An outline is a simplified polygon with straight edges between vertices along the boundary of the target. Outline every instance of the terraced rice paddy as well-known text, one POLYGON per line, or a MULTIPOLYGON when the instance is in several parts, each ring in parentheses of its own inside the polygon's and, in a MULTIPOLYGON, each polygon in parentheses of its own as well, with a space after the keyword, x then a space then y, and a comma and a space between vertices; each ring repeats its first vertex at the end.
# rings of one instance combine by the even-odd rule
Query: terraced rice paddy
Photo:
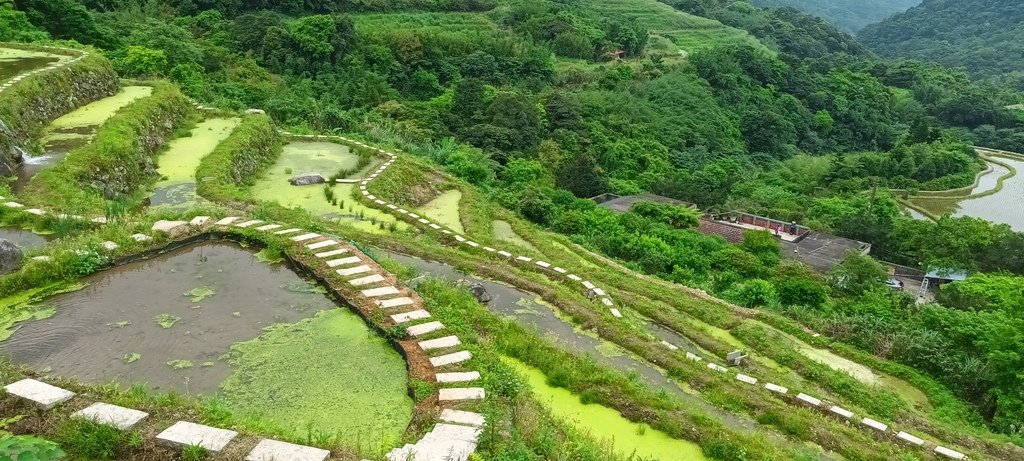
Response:
MULTIPOLYGON (((1002 189, 995 193, 985 196, 965 199, 938 197, 916 197, 910 202, 925 209, 937 217, 950 212, 955 216, 968 216, 980 218, 996 223, 1006 224, 1016 231, 1024 231, 1024 209, 1018 206, 1006 206, 1010 204, 1018 204, 1024 201, 1024 160, 1020 159, 1000 158, 999 160, 1011 166, 1016 170, 1016 174, 1004 181, 1002 189)), ((975 191, 988 190, 994 188, 993 182, 997 176, 990 174, 983 177, 975 191)))
POLYGON ((517 245, 523 248, 539 252, 539 250, 519 235, 512 229, 511 224, 506 221, 500 220, 496 220, 492 222, 493 230, 493 234, 497 240, 517 245))
POLYGON ((198 199, 195 193, 195 171, 202 159, 214 150, 219 143, 226 139, 242 120, 237 118, 215 118, 202 121, 191 131, 189 136, 175 139, 170 142, 167 149, 158 159, 158 172, 163 178, 156 184, 154 192, 150 200, 151 205, 179 205, 194 204, 198 199))
POLYGON ((459 208, 462 195, 458 189, 452 189, 444 192, 419 209, 420 213, 427 216, 435 222, 451 229, 461 234, 466 232, 461 222, 459 208))
POLYGON ((68 57, 40 51, 33 51, 10 48, 0 48, 0 81, 4 81, 21 73, 30 71, 61 60, 68 59, 68 57))

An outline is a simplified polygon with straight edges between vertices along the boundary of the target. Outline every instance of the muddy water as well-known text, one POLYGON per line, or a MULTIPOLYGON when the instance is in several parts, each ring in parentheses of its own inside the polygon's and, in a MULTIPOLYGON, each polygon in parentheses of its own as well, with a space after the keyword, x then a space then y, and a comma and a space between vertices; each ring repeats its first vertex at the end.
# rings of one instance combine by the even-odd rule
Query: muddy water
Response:
POLYGON ((39 248, 43 246, 53 238, 33 233, 30 231, 14 227, 4 227, 0 229, 0 239, 11 241, 23 250, 29 250, 39 248))
POLYGON ((150 204, 154 206, 163 205, 190 205, 199 201, 196 193, 195 172, 202 159, 212 151, 233 132, 240 122, 240 118, 213 118, 201 122, 191 131, 189 136, 175 139, 170 142, 167 150, 158 158, 158 171, 162 178, 155 186, 155 190, 150 198, 150 204))
POLYGON ((20 193, 35 174, 50 165, 57 163, 71 151, 88 143, 101 125, 119 110, 138 99, 148 96, 152 93, 152 88, 143 86, 129 86, 124 88, 116 95, 93 102, 59 118, 49 125, 41 141, 43 151, 40 155, 27 156, 17 172, 17 179, 11 186, 14 193, 20 193))
POLYGON ((21 73, 30 71, 67 58, 63 56, 43 52, 6 48, 0 48, 0 83, 21 73))
POLYGON ((282 322, 295 322, 334 305, 325 295, 309 290, 310 285, 284 266, 273 267, 257 262, 252 253, 227 243, 205 243, 177 250, 149 260, 125 265, 84 278, 87 289, 46 299, 44 303, 56 307, 56 314, 49 319, 26 323, 8 340, 0 344, 0 352, 10 355, 13 360, 62 377, 74 377, 87 382, 144 382, 156 390, 186 392, 190 394, 213 394, 232 371, 221 358, 235 343, 257 337, 265 326, 282 322))

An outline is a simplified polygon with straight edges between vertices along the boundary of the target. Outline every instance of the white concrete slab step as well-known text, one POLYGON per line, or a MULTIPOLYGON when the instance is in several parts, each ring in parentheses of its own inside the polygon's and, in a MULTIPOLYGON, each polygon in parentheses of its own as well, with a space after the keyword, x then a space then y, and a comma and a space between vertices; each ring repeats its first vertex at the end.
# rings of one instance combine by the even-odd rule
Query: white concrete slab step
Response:
POLYGON ((413 336, 421 336, 443 329, 444 327, 443 323, 436 321, 426 323, 410 326, 405 329, 407 333, 413 336))
POLYGON ((105 403, 97 402, 84 409, 74 413, 73 417, 85 419, 101 424, 113 426, 121 430, 126 430, 130 429, 150 415, 146 412, 105 403))
POLYGON ((450 383, 474 381, 480 378, 480 373, 476 371, 471 371, 469 372, 461 372, 439 373, 436 374, 436 380, 440 383, 450 383))
POLYGON ((888 427, 886 424, 880 422, 873 419, 867 418, 863 418, 861 422, 862 424, 878 431, 883 432, 887 431, 888 427))
POLYGON ((292 236, 291 240, 297 242, 301 242, 311 240, 315 238, 321 237, 321 235, 316 233, 308 233, 293 237, 292 236))
POLYGON ((238 435, 235 431, 211 427, 184 421, 179 421, 156 436, 157 442, 176 448, 193 445, 198 445, 210 451, 219 452, 238 435))
POLYGON ((364 290, 360 293, 365 297, 371 298, 399 294, 400 290, 392 286, 388 286, 386 287, 381 287, 364 290))
POLYGON ((458 337, 453 335, 426 341, 421 341, 419 345, 423 351, 434 349, 453 347, 462 344, 458 337))
POLYGON ((262 226, 256 228, 256 230, 263 231, 267 231, 277 229, 283 227, 282 225, 274 224, 270 224, 262 226))
POLYGON ((379 274, 373 274, 371 275, 351 280, 349 280, 349 284, 353 286, 363 286, 386 281, 385 277, 379 274))
POLYGON ((324 461, 330 456, 330 452, 327 450, 268 439, 262 439, 246 457, 244 461, 324 461))
POLYGON ((348 253, 350 250, 343 248, 319 253, 314 254, 317 257, 323 259, 335 256, 342 254, 348 253))
POLYGON ((414 304, 414 302, 411 298, 407 297, 400 297, 396 298, 378 301, 378 306, 382 308, 391 308, 405 306, 414 304))
POLYGON ((354 267, 335 270, 340 276, 347 277, 373 271, 370 267, 366 265, 363 265, 354 267))
POLYGON ((472 353, 468 351, 460 351, 440 356, 432 357, 429 359, 432 365, 436 367, 460 363, 472 359, 472 353))
POLYGON ((302 231, 302 229, 296 228, 291 228, 282 230, 278 231, 276 231, 272 234, 277 235, 286 235, 302 231))
POLYGON ((238 220, 242 218, 239 217, 226 217, 216 222, 215 225, 221 226, 225 226, 229 225, 238 220))
POLYGON ((189 223, 190 225, 195 226, 201 226, 206 224, 211 218, 212 217, 206 216, 195 216, 189 223))
POLYGON ((432 316, 427 310, 419 309, 409 312, 391 315, 391 319, 396 323, 403 323, 414 320, 418 320, 428 318, 432 316))
POLYGON ((50 409, 61 403, 65 402, 77 394, 73 392, 33 379, 27 378, 5 386, 5 390, 11 394, 30 401, 40 408, 45 409, 50 409))
POLYGON ((324 241, 313 243, 306 245, 306 249, 307 248, 311 250, 315 250, 332 246, 336 245, 340 242, 333 240, 324 240, 324 241))
POLYGON ((151 228, 151 232, 160 232, 169 234, 182 227, 190 224, 185 221, 174 221, 160 220, 155 222, 151 228))
POLYGON ((485 423, 485 417, 481 414, 472 412, 449 409, 444 409, 440 416, 440 420, 450 423, 476 427, 482 427, 485 423))
POLYGON ((360 258, 356 256, 351 256, 349 257, 342 258, 331 260, 329 260, 325 263, 330 267, 335 267, 343 265, 349 265, 356 264, 362 262, 360 258))
MULTIPOLYGON (((437 423, 434 427, 421 441, 436 440, 455 440, 476 443, 482 431, 480 428, 462 425, 456 425, 444 423, 437 423)), ((484 389, 477 389, 482 392, 484 389)))
POLYGON ((934 452, 942 455, 948 458, 958 460, 966 460, 967 456, 964 454, 951 449, 940 446, 935 446, 934 452))
POLYGON ((897 438, 916 446, 923 446, 925 442, 924 440, 918 437, 908 433, 900 431, 896 435, 897 438))
POLYGON ((250 220, 237 224, 234 225, 237 227, 242 228, 246 228, 259 224, 263 223, 265 221, 259 220, 250 220))

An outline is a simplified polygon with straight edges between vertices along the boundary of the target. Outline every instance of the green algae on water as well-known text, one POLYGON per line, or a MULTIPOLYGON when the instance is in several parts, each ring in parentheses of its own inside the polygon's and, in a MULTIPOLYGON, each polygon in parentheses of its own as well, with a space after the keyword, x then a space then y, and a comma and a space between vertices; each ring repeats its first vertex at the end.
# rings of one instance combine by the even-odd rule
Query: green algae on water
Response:
POLYGON ((177 370, 192 368, 193 366, 193 362, 189 360, 176 359, 176 360, 167 361, 167 365, 171 367, 172 369, 177 370))
POLYGON ((107 323, 107 326, 113 328, 124 328, 131 325, 133 323, 130 321, 124 320, 126 321, 121 321, 109 323, 107 323))
POLYGON ((212 296, 216 294, 214 290, 210 287, 204 286, 194 288, 182 294, 184 296, 190 297, 193 303, 199 302, 212 296))
POLYGON ((165 329, 169 329, 177 322, 182 318, 175 316, 166 313, 164 314, 160 314, 154 317, 154 321, 160 326, 165 329))
POLYGON ((578 396, 566 389, 553 387, 548 384, 546 376, 540 371, 510 357, 501 358, 526 378, 536 398, 557 417, 562 418, 597 440, 610 442, 620 456, 651 461, 707 461, 697 443, 673 438, 663 432, 651 428, 645 424, 632 422, 613 409, 596 404, 583 404, 578 396))
POLYGON ((514 244, 526 249, 534 250, 539 252, 539 250, 514 231, 509 222, 502 220, 494 220, 492 223, 494 237, 498 240, 514 244))
MULTIPOLYGON (((55 120, 47 127, 47 131, 63 130, 101 125, 118 111, 137 100, 151 95, 153 88, 146 86, 128 86, 121 89, 119 93, 113 96, 101 99, 79 108, 55 120)), ((44 135, 44 143, 49 140, 44 135)))
POLYGON ((369 453, 392 447, 400 440, 412 416, 412 401, 407 394, 407 374, 405 362, 384 339, 376 335, 353 313, 344 309, 333 309, 297 323, 272 325, 258 338, 234 345, 229 359, 233 372, 221 385, 219 397, 230 411, 246 424, 265 428, 269 425, 282 435, 305 439, 310 428, 319 435, 338 436, 338 443, 360 448, 369 453))
POLYGON ((437 223, 447 227, 461 234, 466 232, 461 222, 459 207, 462 196, 462 192, 457 189, 453 189, 444 192, 440 195, 419 209, 421 213, 437 223))
POLYGON ((122 361, 126 364, 130 364, 135 362, 141 359, 141 354, 135 352, 131 352, 126 354, 122 357, 122 361))
POLYGON ((0 299, 0 342, 8 339, 17 329, 16 325, 21 322, 45 319, 54 315, 57 311, 52 306, 37 304, 42 300, 51 296, 76 291, 84 288, 87 284, 77 283, 58 283, 24 291, 15 295, 0 299))
POLYGON ((286 285, 282 286, 282 288, 289 292, 298 293, 311 293, 324 294, 328 291, 316 283, 305 281, 300 282, 290 283, 286 285))

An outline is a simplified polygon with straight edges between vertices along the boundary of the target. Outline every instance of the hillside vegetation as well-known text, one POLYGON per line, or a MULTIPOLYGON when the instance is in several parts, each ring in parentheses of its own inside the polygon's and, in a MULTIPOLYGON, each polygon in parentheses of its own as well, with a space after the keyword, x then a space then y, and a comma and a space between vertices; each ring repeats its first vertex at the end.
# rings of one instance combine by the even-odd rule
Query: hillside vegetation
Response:
POLYGON ((925 0, 921 5, 879 23, 864 28, 857 37, 881 55, 932 61, 948 66, 966 68, 972 75, 981 77, 1008 76, 1022 89, 1024 57, 1024 9, 1018 0, 925 0))
POLYGON ((895 14, 900 13, 921 3, 921 0, 756 0, 752 2, 760 6, 783 7, 792 7, 809 14, 827 19, 844 32, 852 33, 866 26, 883 20, 895 14))

